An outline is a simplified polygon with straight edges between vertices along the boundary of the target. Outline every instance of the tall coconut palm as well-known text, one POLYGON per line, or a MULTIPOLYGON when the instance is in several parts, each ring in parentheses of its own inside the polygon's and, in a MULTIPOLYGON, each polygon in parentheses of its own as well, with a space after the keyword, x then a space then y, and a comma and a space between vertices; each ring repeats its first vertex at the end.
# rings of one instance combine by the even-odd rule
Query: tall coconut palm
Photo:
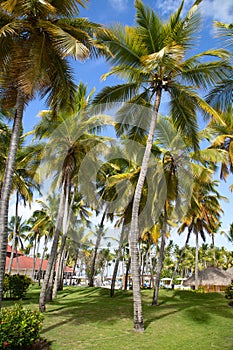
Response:
MULTIPOLYGON (((164 95, 170 95, 170 113, 176 126, 189 136, 195 148, 198 148, 196 111, 200 109, 208 112, 216 118, 220 117, 199 95, 199 89, 205 89, 214 84, 222 78, 226 78, 229 68, 225 61, 230 56, 222 50, 210 50, 188 58, 188 51, 195 41, 200 23, 200 17, 197 10, 200 0, 196 1, 186 16, 182 17, 183 1, 176 14, 175 12, 165 24, 157 17, 152 9, 143 4, 142 0, 135 0, 136 14, 136 26, 117 27, 104 31, 100 38, 109 48, 110 53, 107 59, 113 67, 104 77, 114 74, 126 80, 126 83, 104 88, 102 92, 96 96, 95 102, 102 110, 104 104, 110 105, 117 101, 126 101, 145 105, 152 104, 149 123, 147 143, 134 198, 132 217, 130 246, 131 250, 134 300, 134 327, 136 331, 143 331, 144 327, 143 321, 140 288, 139 269, 137 243, 139 234, 138 229, 138 216, 141 193, 146 176, 155 129, 162 99, 164 95), (205 56, 210 56, 212 61, 200 61, 205 56), (218 58, 213 60, 214 56, 218 58)), ((135 123, 125 114, 123 121, 127 127, 135 123)), ((136 115, 132 113, 130 117, 136 115)))
POLYGON ((71 202, 71 191, 77 190, 77 180, 80 166, 85 156, 94 147, 103 142, 104 138, 93 133, 93 129, 99 128, 106 122, 105 117, 94 116, 90 118, 88 115, 88 107, 90 98, 93 92, 87 95, 87 87, 80 83, 75 96, 75 103, 72 109, 57 110, 57 115, 55 121, 55 125, 56 129, 54 133, 51 128, 54 118, 53 111, 48 111, 42 112, 42 120, 35 129, 35 134, 41 138, 46 137, 50 137, 45 150, 44 161, 41 168, 47 176, 54 177, 52 186, 60 190, 60 198, 58 211, 56 221, 56 227, 48 263, 40 296, 40 310, 44 312, 45 308, 46 291, 48 287, 50 278, 56 257, 58 245, 61 233, 65 234, 63 228, 64 219, 68 224, 67 217, 68 219, 69 206, 72 207, 71 202))
POLYGON ((5 268, 5 264, 7 237, 7 228, 8 206, 17 149, 25 105, 38 93, 42 97, 47 96, 47 102, 54 109, 65 104, 72 104, 75 91, 75 86, 72 76, 68 56, 81 60, 85 59, 89 56, 96 53, 96 48, 94 47, 93 34, 99 26, 90 22, 86 19, 76 18, 79 13, 79 5, 84 6, 87 1, 77 0, 65 1, 61 0, 43 1, 37 0, 33 1, 29 0, 22 1, 0 0, 0 43, 1 47, 0 60, 0 88, 4 109, 15 108, 15 113, 12 134, 1 194, 0 209, 0 243, 1 249, 0 272, 0 298, 2 294, 2 286, 5 268))

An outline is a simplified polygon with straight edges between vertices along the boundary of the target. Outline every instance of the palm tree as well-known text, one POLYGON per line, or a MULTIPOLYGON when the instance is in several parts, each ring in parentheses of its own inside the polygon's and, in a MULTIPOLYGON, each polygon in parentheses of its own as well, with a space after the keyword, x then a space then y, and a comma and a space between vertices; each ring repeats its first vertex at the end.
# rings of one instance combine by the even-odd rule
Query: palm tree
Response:
MULTIPOLYGON (((8 228, 9 230, 9 241, 14 241, 14 246, 12 243, 12 248, 13 252, 19 248, 19 246, 21 250, 24 250, 24 242, 26 238, 25 232, 27 232, 29 231, 29 227, 27 224, 27 222, 22 220, 22 216, 17 216, 12 216, 10 220, 8 228), (14 251, 13 249, 14 247, 14 251)), ((16 256, 17 266, 17 270, 18 268, 18 253, 16 256)))
MULTIPOLYGON (((54 221, 52 217, 51 216, 51 210, 47 207, 45 203, 43 203, 43 205, 42 209, 34 211, 28 221, 30 225, 30 230, 33 234, 33 232, 38 232, 40 237, 40 238, 44 237, 43 249, 41 258, 37 273, 38 283, 40 287, 42 265, 45 258, 45 255, 48 248, 48 242, 52 239, 54 232, 54 221)), ((42 203, 41 200, 40 203, 42 203)))
MULTIPOLYGON (((163 95, 170 95, 170 114, 177 128, 189 135, 194 147, 198 149, 196 110, 201 109, 219 119, 219 115, 198 95, 199 89, 205 89, 214 84, 222 78, 226 78, 229 68, 225 61, 229 56, 224 50, 210 50, 187 58, 188 51, 193 45, 200 22, 200 17, 197 10, 200 0, 196 1, 186 16, 181 17, 183 2, 179 8, 166 23, 162 23, 153 10, 143 4, 142 0, 135 0, 137 26, 131 27, 124 27, 118 26, 112 29, 106 30, 100 35, 100 39, 108 47, 110 52, 106 59, 114 66, 104 77, 114 74, 126 80, 126 83, 104 88, 102 92, 97 95, 94 101, 102 110, 105 103, 108 106, 117 101, 126 101, 143 105, 153 105, 149 116, 149 123, 147 143, 134 198, 131 226, 130 244, 132 263, 133 289, 134 299, 134 327, 136 331, 144 331, 141 301, 138 250, 137 243, 139 235, 138 228, 138 216, 140 199, 144 182, 146 177, 155 128, 163 95), (217 57, 217 60, 201 62, 201 59, 206 56, 217 57)), ((127 128, 136 122, 131 120, 132 114, 135 118, 135 113, 131 113, 130 117, 122 113, 122 122, 127 128)), ((139 128, 139 120, 135 125, 139 128)))
POLYGON ((198 252, 199 248, 198 243, 200 234, 205 243, 206 237, 205 232, 212 236, 216 232, 219 227, 219 223, 220 217, 222 213, 221 205, 219 201, 224 198, 218 192, 216 188, 218 184, 217 182, 212 180, 211 171, 208 175, 205 168, 200 171, 199 168, 199 174, 194 179, 193 193, 192 194, 190 205, 185 216, 182 218, 181 222, 182 222, 178 230, 179 233, 183 232, 187 227, 188 231, 188 238, 192 232, 195 234, 196 241, 195 264, 195 289, 198 290, 198 252))
POLYGON ((92 261, 90 275, 89 282, 89 286, 92 287, 94 286, 94 278, 96 270, 96 262, 98 250, 100 246, 101 240, 103 237, 105 233, 104 227, 104 223, 106 215, 106 210, 104 210, 101 220, 99 224, 96 228, 96 240, 94 248, 94 252, 92 261))
POLYGON ((42 113, 42 120, 35 129, 35 133, 39 138, 50 137, 46 147, 44 157, 44 164, 42 164, 40 171, 44 173, 46 180, 48 176, 54 176, 52 188, 61 187, 60 199, 56 222, 56 226, 52 246, 40 296, 40 310, 44 312, 45 306, 46 292, 56 257, 58 245, 61 233, 65 234, 64 229, 67 225, 63 225, 64 222, 68 223, 69 206, 72 209, 71 198, 70 194, 73 188, 73 195, 77 189, 77 181, 79 173, 79 169, 85 156, 93 148, 103 142, 104 138, 93 133, 93 129, 95 130, 101 127, 106 121, 105 117, 94 116, 89 119, 88 112, 88 108, 91 96, 94 91, 87 95, 87 87, 80 83, 78 87, 75 99, 76 103, 73 109, 57 110, 57 116, 55 122, 56 129, 54 133, 51 127, 54 117, 52 111, 46 111, 42 113))
MULTIPOLYGON (((61 290, 63 287, 63 268, 64 264, 65 252, 67 251, 66 246, 66 242, 69 233, 73 236, 75 228, 79 225, 86 223, 87 228, 90 224, 89 219, 92 214, 88 209, 86 204, 81 195, 77 191, 75 187, 74 188, 69 205, 67 209, 68 213, 66 214, 66 218, 63 222, 63 233, 59 250, 58 255, 56 271, 54 285, 52 298, 56 298, 57 290, 61 290)), ((87 237, 83 237, 83 241, 84 239, 87 237)))
POLYGON ((42 97, 47 96, 47 102, 53 109, 72 104, 75 91, 75 86, 72 76, 68 56, 81 60, 97 53, 93 39, 93 34, 100 26, 81 18, 73 18, 79 14, 79 5, 84 6, 86 0, 54 1, 37 1, 26 0, 22 2, 7 0, 0 3, 0 25, 1 31, 0 38, 1 48, 0 61, 1 83, 0 87, 4 109, 15 108, 15 113, 12 134, 1 193, 0 208, 0 243, 1 249, 0 272, 0 297, 2 293, 5 265, 7 238, 7 228, 8 206, 18 144, 25 105, 38 93, 42 97))

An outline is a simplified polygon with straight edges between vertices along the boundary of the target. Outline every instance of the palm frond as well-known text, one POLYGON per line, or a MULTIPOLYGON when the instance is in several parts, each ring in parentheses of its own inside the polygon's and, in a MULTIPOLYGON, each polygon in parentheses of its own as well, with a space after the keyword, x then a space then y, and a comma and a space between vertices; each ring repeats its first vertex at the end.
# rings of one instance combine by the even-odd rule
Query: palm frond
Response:
POLYGON ((193 146, 196 150, 199 148, 198 127, 197 119, 196 114, 196 101, 194 97, 195 95, 191 88, 184 86, 173 85, 170 93, 171 95, 170 107, 172 120, 173 120, 174 124, 178 129, 182 133, 189 136, 193 146))
POLYGON ((206 100, 208 104, 209 104, 218 110, 225 111, 231 106, 232 102, 233 81, 233 74, 231 74, 228 78, 216 84, 214 88, 210 91, 206 97, 206 100))
POLYGON ((155 14, 152 9, 147 6, 140 0, 135 0, 136 16, 136 21, 138 25, 138 30, 140 35, 143 39, 143 47, 146 54, 150 54, 155 52, 159 52, 163 46, 165 46, 164 42, 165 34, 162 22, 160 20, 155 14))
POLYGON ((136 93, 139 87, 138 88, 138 83, 132 82, 133 83, 128 83, 111 87, 106 87, 99 93, 95 96, 92 102, 92 103, 98 111, 103 111, 117 104, 117 102, 118 102, 122 103, 123 101, 130 100, 132 96, 134 96, 136 93))
POLYGON ((98 41, 106 46, 109 50, 109 54, 106 55, 107 60, 116 65, 122 64, 126 64, 134 67, 140 65, 140 56, 143 51, 143 44, 141 39, 138 34, 137 29, 129 26, 123 27, 119 25, 108 29, 104 29, 100 31, 97 35, 98 41))

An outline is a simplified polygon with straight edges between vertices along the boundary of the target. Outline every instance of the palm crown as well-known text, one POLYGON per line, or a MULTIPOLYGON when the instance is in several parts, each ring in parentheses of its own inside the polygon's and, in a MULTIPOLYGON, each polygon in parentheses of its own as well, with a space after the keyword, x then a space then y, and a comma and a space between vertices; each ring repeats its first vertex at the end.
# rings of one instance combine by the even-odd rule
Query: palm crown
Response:
POLYGON ((165 92, 170 95, 170 109, 171 115, 176 125, 192 137, 193 145, 197 147, 197 128, 196 111, 201 109, 219 119, 219 115, 199 96, 199 89, 206 89, 227 76, 230 69, 227 62, 229 56, 227 51, 221 50, 209 50, 188 58, 188 50, 192 47, 197 37, 197 33, 201 23, 199 14, 196 7, 200 1, 196 1, 192 8, 184 18, 181 17, 183 2, 177 12, 173 14, 167 22, 163 23, 149 7, 145 6, 141 0, 135 0, 136 14, 136 26, 131 27, 127 26, 123 27, 119 25, 101 32, 100 39, 109 49, 111 53, 107 58, 112 67, 108 73, 103 76, 104 79, 113 74, 126 80, 126 83, 104 88, 95 98, 95 103, 111 103, 117 101, 128 101, 136 103, 150 103, 160 90, 161 94, 165 92), (209 56, 213 59, 209 62, 202 59, 209 56))
POLYGON ((82 18, 73 18, 79 14, 78 5, 84 6, 86 0, 57 1, 25 0, 12 1, 8 0, 6 1, 0 1, 0 39, 1 48, 0 59, 1 74, 0 79, 2 92, 10 105, 14 107, 17 91, 19 88, 27 101, 34 96, 36 92, 40 93, 41 97, 48 96, 48 103, 52 106, 65 103, 66 101, 71 102, 75 92, 75 85, 73 81, 71 69, 67 57, 70 56, 76 59, 85 60, 88 56, 98 54, 94 45, 94 33, 100 26, 90 22, 86 19, 82 18))

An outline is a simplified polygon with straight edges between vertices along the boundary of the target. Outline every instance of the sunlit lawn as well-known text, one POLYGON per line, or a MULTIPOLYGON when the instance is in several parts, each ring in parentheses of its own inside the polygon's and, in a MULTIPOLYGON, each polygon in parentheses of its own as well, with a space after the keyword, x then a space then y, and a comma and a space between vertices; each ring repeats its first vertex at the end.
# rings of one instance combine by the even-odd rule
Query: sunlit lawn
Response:
MULTIPOLYGON (((71 350, 81 349, 92 350, 113 350, 126 349, 142 350, 146 349, 155 350, 188 350, 233 349, 233 308, 229 307, 224 295, 215 293, 205 294, 183 291, 160 290, 160 305, 156 307, 150 307, 152 291, 143 291, 143 310, 145 326, 145 333, 136 335, 133 330, 132 311, 132 291, 117 291, 114 298, 109 298, 109 289, 76 287, 66 287, 63 292, 59 293, 58 298, 48 306, 45 315, 42 337, 52 342, 52 350, 66 349, 71 350)), ((33 287, 24 303, 34 308, 38 299, 39 290, 33 287)), ((12 302, 4 302, 5 307, 12 302)))

